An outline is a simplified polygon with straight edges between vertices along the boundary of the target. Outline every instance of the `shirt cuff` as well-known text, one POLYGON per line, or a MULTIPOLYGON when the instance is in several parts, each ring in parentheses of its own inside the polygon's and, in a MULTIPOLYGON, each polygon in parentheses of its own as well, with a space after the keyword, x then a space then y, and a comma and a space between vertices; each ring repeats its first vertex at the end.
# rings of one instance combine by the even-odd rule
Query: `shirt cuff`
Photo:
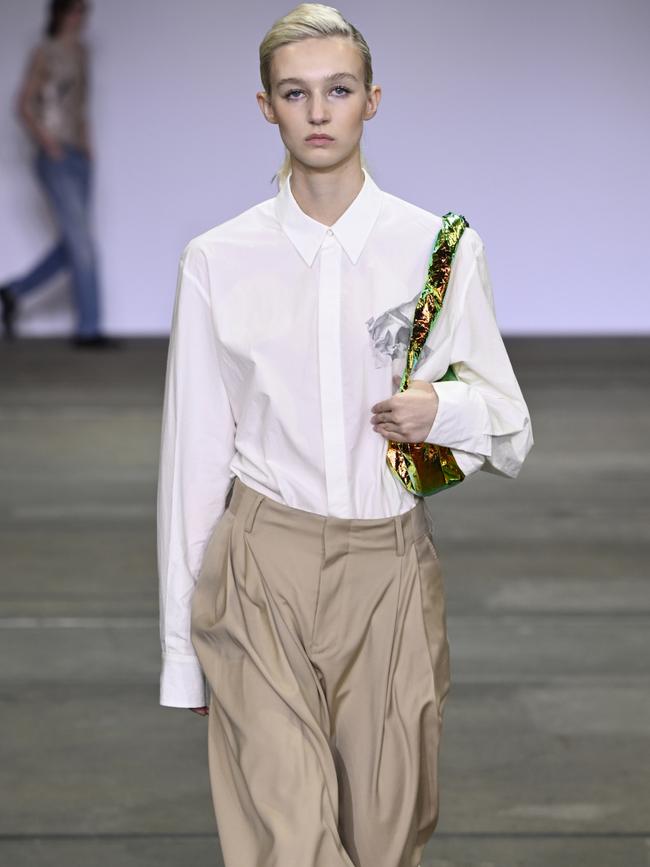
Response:
POLYGON ((208 706, 207 685, 198 658, 194 656, 169 655, 163 654, 162 661, 162 669, 160 681, 160 704, 164 706, 184 708, 195 708, 208 706))
POLYGON ((479 454, 475 454, 465 451, 453 448, 451 451, 458 466, 466 477, 470 476, 482 469, 486 459, 484 455, 479 454))
POLYGON ((449 380, 431 383, 437 393, 439 402, 435 418, 431 428, 424 441, 432 444, 449 447, 453 447, 476 454, 490 456, 492 446, 490 433, 491 423, 486 402, 477 389, 464 382, 449 380))

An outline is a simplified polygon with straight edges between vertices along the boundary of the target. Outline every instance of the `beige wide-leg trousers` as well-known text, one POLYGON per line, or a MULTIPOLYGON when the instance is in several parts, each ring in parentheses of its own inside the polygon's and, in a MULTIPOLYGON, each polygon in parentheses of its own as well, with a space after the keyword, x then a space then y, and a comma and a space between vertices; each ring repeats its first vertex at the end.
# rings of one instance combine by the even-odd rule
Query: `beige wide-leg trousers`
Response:
POLYGON ((443 707, 450 683, 444 588, 439 560, 427 526, 423 500, 402 516, 380 519, 345 519, 325 516, 285 506, 244 485, 237 476, 227 508, 210 538, 192 599, 192 641, 209 684, 208 751, 211 791, 225 867, 416 867, 439 818, 438 759, 443 707))

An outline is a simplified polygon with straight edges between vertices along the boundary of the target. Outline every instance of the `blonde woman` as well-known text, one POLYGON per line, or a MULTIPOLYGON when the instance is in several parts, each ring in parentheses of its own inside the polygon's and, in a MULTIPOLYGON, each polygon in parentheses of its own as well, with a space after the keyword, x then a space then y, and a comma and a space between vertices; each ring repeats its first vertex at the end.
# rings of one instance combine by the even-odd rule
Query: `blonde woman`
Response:
POLYGON ((92 157, 87 118, 88 49, 81 38, 89 8, 88 0, 51 0, 48 6, 45 34, 31 53, 18 98, 18 116, 36 147, 34 164, 37 177, 46 195, 59 229, 59 238, 42 259, 26 274, 0 286, 1 318, 6 338, 13 339, 21 300, 62 271, 69 272, 78 319, 72 341, 74 347, 91 348, 115 347, 117 341, 100 333, 99 285, 95 246, 90 225, 92 157))
POLYGON ((426 442, 449 446, 466 477, 481 469, 514 478, 532 444, 529 415, 498 329, 481 236, 468 227, 461 238, 443 310, 410 388, 396 394, 409 330, 402 328, 422 287, 441 217, 382 190, 368 171, 360 146, 364 126, 380 109, 381 87, 373 82, 370 50, 360 32, 333 7, 307 2, 274 23, 260 45, 261 90, 256 97, 264 119, 277 126, 286 150, 276 194, 189 241, 181 256, 167 366, 158 491, 158 542, 162 652, 160 704, 207 716, 209 773, 225 867, 416 867, 439 818, 438 753, 450 675, 443 576, 423 501, 397 482, 386 463, 387 441, 426 442), (458 380, 437 382, 452 363, 458 380))

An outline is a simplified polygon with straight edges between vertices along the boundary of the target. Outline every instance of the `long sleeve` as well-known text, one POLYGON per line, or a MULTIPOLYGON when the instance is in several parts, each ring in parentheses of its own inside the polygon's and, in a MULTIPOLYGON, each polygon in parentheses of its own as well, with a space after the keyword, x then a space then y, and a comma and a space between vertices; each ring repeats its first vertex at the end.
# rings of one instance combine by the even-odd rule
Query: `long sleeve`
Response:
POLYGON ((433 385, 439 397, 438 410, 426 441, 451 448, 461 469, 468 475, 481 469, 499 475, 513 478, 517 476, 525 458, 534 442, 528 409, 517 381, 497 323, 493 294, 483 243, 475 232, 479 245, 464 285, 465 290, 453 328, 450 363, 458 380, 437 381, 433 385))
POLYGON ((234 451, 235 422, 221 374, 219 352, 211 311, 207 263, 204 254, 195 242, 190 242, 181 255, 168 353, 162 421, 157 499, 157 541, 162 669, 160 684, 160 704, 175 707, 199 707, 207 704, 205 680, 190 640, 190 609, 192 595, 206 545, 225 508, 225 498, 232 479, 229 467, 234 451))

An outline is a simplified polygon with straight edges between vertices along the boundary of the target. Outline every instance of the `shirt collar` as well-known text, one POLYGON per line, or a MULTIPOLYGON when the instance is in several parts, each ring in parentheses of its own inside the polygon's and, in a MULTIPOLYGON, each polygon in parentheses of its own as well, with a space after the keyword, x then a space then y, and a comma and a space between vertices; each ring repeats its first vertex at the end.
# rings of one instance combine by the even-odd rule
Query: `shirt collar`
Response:
MULTIPOLYGON (((355 265, 379 213, 383 193, 363 166, 364 183, 359 193, 346 210, 330 228, 350 259, 355 265)), ((306 214, 299 206, 292 193, 290 183, 291 172, 280 188, 275 198, 276 215, 283 231, 291 241, 310 268, 318 251, 327 234, 328 227, 306 214)))

